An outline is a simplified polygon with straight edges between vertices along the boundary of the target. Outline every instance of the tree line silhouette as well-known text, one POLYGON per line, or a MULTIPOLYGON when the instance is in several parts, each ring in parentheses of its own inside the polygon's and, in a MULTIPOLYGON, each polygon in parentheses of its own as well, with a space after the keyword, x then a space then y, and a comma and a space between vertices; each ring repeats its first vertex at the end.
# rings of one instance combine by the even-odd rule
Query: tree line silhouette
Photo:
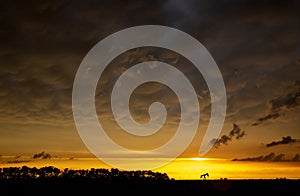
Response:
POLYGON ((86 195, 98 193, 101 195, 158 195, 196 195, 216 193, 224 195, 224 193, 234 195, 244 193, 245 191, 252 193, 262 193, 270 195, 289 195, 300 191, 299 180, 288 180, 284 179, 274 180, 187 180, 178 180, 170 179, 166 173, 154 172, 150 170, 125 171, 114 168, 110 169, 99 168, 83 169, 76 170, 67 168, 61 169, 51 166, 47 166, 40 168, 23 166, 21 167, 14 167, 0 168, 0 185, 1 195, 22 195, 26 194, 33 195, 40 195, 44 194, 51 195, 60 195, 62 193, 69 195, 78 195, 82 194, 86 195))
POLYGON ((27 180, 34 179, 90 179, 107 180, 105 181, 114 180, 135 180, 133 181, 150 180, 161 181, 170 180, 169 176, 166 173, 154 172, 150 170, 144 170, 128 171, 120 170, 116 168, 109 169, 99 168, 83 169, 75 170, 67 168, 62 170, 53 166, 47 166, 40 168, 23 166, 21 167, 14 167, 0 168, 0 179, 29 179, 27 180))

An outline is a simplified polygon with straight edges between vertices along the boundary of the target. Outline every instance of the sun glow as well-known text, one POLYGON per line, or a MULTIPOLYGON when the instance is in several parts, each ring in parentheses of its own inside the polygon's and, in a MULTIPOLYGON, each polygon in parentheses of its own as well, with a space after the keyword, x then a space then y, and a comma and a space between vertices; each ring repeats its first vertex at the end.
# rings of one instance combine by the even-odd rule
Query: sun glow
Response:
POLYGON ((209 179, 219 179, 223 178, 232 179, 270 179, 281 178, 300 179, 300 170, 299 163, 295 162, 294 163, 282 162, 260 162, 232 161, 227 159, 209 158, 177 158, 176 160, 165 166, 161 168, 157 169, 157 171, 162 172, 166 172, 171 177, 177 179, 188 179, 195 180, 200 179, 200 175, 205 173, 209 173, 209 179))
POLYGON ((204 161, 217 160, 221 160, 217 158, 210 158, 198 157, 194 157, 192 158, 188 158, 185 160, 198 161, 204 161))
MULTIPOLYGON (((300 171, 299 162, 256 162, 236 161, 226 160, 228 159, 212 158, 194 157, 192 158, 178 158, 167 164, 161 167, 152 169, 155 172, 167 173, 169 177, 178 180, 200 180, 201 174, 209 173, 209 177, 206 179, 218 179, 222 178, 233 179, 272 179, 279 178, 300 179, 300 171)), ((31 167, 36 167, 38 168, 46 166, 53 166, 62 169, 66 168, 75 169, 105 168, 108 169, 112 168, 96 158, 76 158, 72 159, 68 158, 53 158, 45 160, 38 160, 23 162, 9 162, 5 160, 5 157, 1 157, 0 167, 21 167, 25 165, 31 167)), ((143 163, 147 164, 147 162, 155 161, 155 159, 149 159, 145 160, 138 160, 136 170, 139 170, 138 163, 143 163)), ((120 161, 126 162, 126 159, 122 158, 120 161)))

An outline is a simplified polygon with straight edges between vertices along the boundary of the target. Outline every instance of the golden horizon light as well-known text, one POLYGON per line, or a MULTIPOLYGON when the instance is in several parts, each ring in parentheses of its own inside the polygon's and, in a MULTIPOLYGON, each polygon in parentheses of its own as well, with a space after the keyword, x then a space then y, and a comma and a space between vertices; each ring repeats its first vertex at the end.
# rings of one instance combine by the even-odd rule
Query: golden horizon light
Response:
MULTIPOLYGON (((209 173, 209 177, 207 179, 242 179, 275 179, 279 178, 294 179, 299 179, 300 167, 299 163, 295 162, 262 162, 240 161, 232 161, 227 159, 215 158, 210 158, 195 157, 191 158, 177 158, 173 161, 161 167, 152 169, 151 170, 155 172, 167 173, 169 177, 178 180, 201 180, 200 175, 205 173, 209 173)), ((76 170, 81 169, 102 168, 109 169, 117 167, 112 167, 105 164, 96 158, 76 158, 72 159, 68 158, 52 158, 45 160, 37 160, 25 162, 13 163, 1 162, 0 167, 20 167, 24 166, 40 168, 46 166, 53 166, 62 169, 67 168, 76 170)), ((149 161, 156 161, 152 159, 147 160, 142 160, 145 164, 149 161)), ((124 162, 126 162, 126 157, 119 160, 124 162)), ((139 170, 137 166, 137 170, 139 170)))

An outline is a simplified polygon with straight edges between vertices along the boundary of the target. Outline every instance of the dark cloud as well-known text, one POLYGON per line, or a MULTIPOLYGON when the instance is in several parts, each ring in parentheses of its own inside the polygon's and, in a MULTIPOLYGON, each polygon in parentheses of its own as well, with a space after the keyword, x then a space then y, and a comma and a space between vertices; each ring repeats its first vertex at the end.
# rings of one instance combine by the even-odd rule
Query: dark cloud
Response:
POLYGON ((51 157, 52 156, 48 153, 46 153, 43 151, 44 152, 34 154, 33 157, 33 159, 50 159, 51 157))
POLYGON ((141 17, 132 17, 136 14, 139 15, 144 12, 142 19, 147 17, 148 14, 153 15, 152 8, 157 5, 154 1, 148 4, 140 2, 124 3, 121 1, 113 1, 116 3, 92 1, 85 3, 78 1, 59 1, 32 3, 29 2, 25 3, 20 2, 13 4, 1 1, 1 12, 0 16, 1 20, 1 42, 0 51, 6 51, 1 54, 0 62, 1 66, 0 73, 0 86, 1 90, 0 97, 0 120, 8 122, 12 121, 31 122, 35 121, 41 123, 59 123, 61 124, 72 123, 71 94, 74 77, 77 69, 82 59, 89 49, 93 47, 96 43, 107 35, 131 25, 125 20, 130 17, 135 18, 135 23, 139 23, 137 20, 141 17), (121 16, 126 14, 126 18, 121 16), (146 6, 149 7, 145 12, 146 6))
POLYGON ((288 89, 281 90, 284 83, 294 81, 298 79, 297 74, 300 68, 295 62, 299 57, 299 47, 294 44, 300 43, 299 37, 294 32, 300 33, 300 27, 295 25, 291 21, 299 22, 299 17, 292 6, 299 6, 299 4, 295 5, 293 1, 281 2, 277 1, 272 4, 268 1, 230 1, 223 1, 217 5, 211 2, 206 4, 206 9, 211 11, 214 16, 224 16, 221 20, 213 22, 216 18, 213 16, 209 22, 202 16, 206 29, 209 29, 207 35, 202 32, 198 33, 207 37, 203 41, 212 53, 218 64, 221 68, 226 85, 228 100, 228 116, 231 121, 246 120, 250 118, 256 118, 261 115, 261 105, 279 94, 276 94, 282 90, 284 95, 288 89), (293 33, 286 33, 285 28, 292 29, 293 33), (249 42, 246 36, 253 38, 254 42, 249 42), (213 13, 220 7, 219 14, 213 13), (281 48, 290 48, 286 51, 281 50, 281 48), (232 10, 231 15, 226 11, 232 10), (278 30, 280 25, 283 30, 278 30))
POLYGON ((272 159, 276 156, 275 155, 274 153, 270 153, 270 154, 263 156, 252 157, 239 159, 234 159, 231 161, 269 161, 274 160, 272 159))
POLYGON ((286 156, 283 154, 279 154, 277 155, 273 152, 269 154, 264 156, 251 157, 239 159, 236 158, 231 161, 249 161, 266 162, 276 162, 293 161, 295 162, 300 161, 300 155, 298 153, 291 159, 287 159, 283 158, 286 156))
POLYGON ((300 81, 296 81, 292 87, 290 87, 289 91, 283 95, 269 101, 270 106, 270 110, 267 115, 259 118, 251 125, 255 126, 258 125, 262 123, 271 119, 276 119, 286 112, 290 110, 292 110, 299 107, 300 105, 300 81))
POLYGON ((6 163, 24 163, 36 161, 43 159, 51 159, 52 157, 49 153, 45 153, 43 150, 43 152, 34 154, 34 155, 30 157, 28 156, 19 155, 12 157, 0 157, 1 161, 1 162, 6 163))
POLYGON ((293 161, 300 161, 300 155, 297 153, 296 153, 292 160, 293 161))
POLYGON ((279 154, 275 156, 273 160, 274 161, 284 161, 284 154, 279 154))
MULTIPOLYGON (((191 64, 187 59, 177 53, 169 50, 150 47, 142 47, 142 48, 130 50, 122 54, 113 60, 104 72, 100 79, 97 89, 96 96, 96 108, 102 109, 97 111, 101 121, 105 130, 119 130, 108 132, 108 134, 114 141, 127 148, 140 149, 151 149, 160 145, 169 140, 174 134, 180 122, 180 104, 176 95, 171 89, 164 85, 152 82, 143 84, 136 88, 130 99, 130 110, 133 117, 137 122, 144 123, 148 122, 150 120, 148 110, 149 106, 155 101, 162 102, 167 111, 167 117, 165 125, 161 130, 148 137, 141 137, 130 135, 121 129, 115 121, 111 109, 110 102, 111 100, 109 96, 114 86, 115 82, 122 73, 132 66, 139 63, 151 60, 155 60, 165 62, 174 66, 185 73, 194 86, 196 92, 201 99, 199 103, 201 112, 204 107, 209 106, 210 97, 207 90, 204 80, 200 73, 190 73, 193 66, 191 64), (153 147, 149 148, 152 144, 156 144, 153 147)), ((208 116, 206 112, 202 112, 201 121, 204 122, 208 122, 209 118, 205 119, 208 116)))
POLYGON ((5 157, 3 162, 6 163, 23 163, 30 162, 31 160, 27 158, 22 156, 23 155, 19 155, 15 156, 13 158, 9 158, 9 160, 5 160, 5 157))
MULTIPOLYGON (((11 143, 1 142, 0 149, 11 149, 18 143, 15 138, 31 137, 11 125, 19 124, 29 126, 30 131, 38 133, 43 131, 39 125, 62 127, 62 131, 50 131, 46 134, 55 136, 64 132, 63 136, 53 140, 63 143, 70 132, 74 132, 74 127, 67 129, 61 126, 68 125, 74 126, 72 111, 72 87, 76 71, 86 53, 97 43, 107 36, 122 29, 138 25, 156 24, 174 27, 184 31, 196 38, 209 50, 218 65, 223 76, 226 88, 228 101, 227 119, 229 122, 252 121, 258 117, 255 125, 278 118, 286 111, 299 106, 298 94, 296 99, 293 95, 272 100, 282 91, 282 95, 288 95, 290 91, 282 87, 283 83, 294 81, 299 78, 300 68, 297 63, 300 51, 300 31, 299 2, 290 0, 282 1, 260 1, 256 0, 228 1, 213 0, 209 1, 182 1, 178 0, 158 1, 123 1, 119 0, 107 1, 76 1, 60 0, 37 2, 28 0, 15 2, 5 1, 0 1, 0 123, 9 124, 0 128, 1 138, 11 143), (262 105, 270 100, 271 110, 264 116, 260 117, 262 105)), ((158 59, 178 65, 189 78, 199 94, 201 109, 201 120, 209 121, 210 113, 210 97, 204 79, 199 80, 201 74, 193 75, 196 71, 191 66, 187 66, 187 61, 173 54, 167 53, 151 53, 139 50, 127 54, 123 60, 114 63, 132 63, 149 59, 152 54, 154 60, 158 59), (135 57, 141 58, 135 61, 135 57)), ((153 96, 148 96, 151 92, 163 95, 170 105, 165 105, 170 113, 178 111, 178 102, 167 88, 157 85, 153 87, 145 85, 132 97, 140 102, 133 104, 132 111, 138 121, 145 121, 149 116, 145 109, 153 96)), ((123 70, 129 67, 123 64, 117 69, 111 70, 112 75, 104 75, 99 84, 104 84, 105 88, 97 92, 96 99, 101 99, 105 96, 103 103, 96 100, 97 108, 102 110, 98 114, 106 122, 110 122, 112 116, 108 101, 110 87, 123 70)), ((219 144, 226 144, 234 138, 238 139, 243 137, 244 132, 236 133, 232 132, 233 136, 229 134, 213 141, 219 144)), ((175 115, 166 123, 175 125, 180 119, 175 115)), ((113 127, 108 123, 107 127, 113 127)))
POLYGON ((271 100, 270 103, 272 107, 271 109, 277 111, 281 110, 285 108, 288 109, 292 109, 300 105, 300 81, 296 81, 291 89, 287 94, 271 100))
POLYGON ((270 147, 284 144, 288 144, 293 143, 300 142, 300 140, 298 139, 294 139, 290 136, 286 136, 288 137, 282 137, 282 140, 278 141, 273 141, 270 143, 266 144, 266 147, 270 147))
POLYGON ((237 140, 242 138, 245 134, 245 133, 243 130, 242 132, 240 128, 237 124, 233 123, 233 128, 227 135, 223 135, 218 139, 214 139, 211 141, 214 145, 215 148, 217 148, 222 144, 223 144, 227 145, 229 141, 231 141, 233 139, 237 139, 237 140))
POLYGON ((7 163, 23 163, 30 162, 30 160, 10 160, 12 161, 7 161, 7 163))
POLYGON ((255 126, 261 124, 261 123, 270 119, 275 119, 279 117, 281 115, 278 113, 271 113, 263 117, 258 118, 252 125, 255 126))
POLYGON ((21 3, 1 2, 1 46, 2 56, 0 60, 2 65, 0 73, 2 82, 1 91, 2 118, 16 118, 10 114, 17 114, 17 119, 28 119, 37 118, 41 123, 43 119, 58 121, 62 119, 71 121, 72 117, 70 98, 74 76, 80 62, 88 50, 107 35, 127 27, 144 24, 158 24, 176 27, 189 33, 199 39, 211 52, 219 65, 224 77, 229 95, 229 109, 234 111, 241 110, 239 106, 250 107, 257 104, 252 101, 261 94, 248 85, 263 73, 268 74, 270 69, 289 65, 290 54, 296 53, 299 43, 299 28, 294 24, 299 24, 297 3, 293 1, 272 1, 272 6, 266 1, 201 1, 183 1, 176 0, 143 2, 145 1, 131 1, 125 3, 121 1, 89 1, 85 2, 77 1, 57 1, 34 3, 21 3), (256 40, 249 43, 249 39, 256 40), (231 92, 237 97, 231 96, 231 92), (230 103, 231 97, 234 103, 230 103), (247 90, 241 92, 242 88, 247 90))

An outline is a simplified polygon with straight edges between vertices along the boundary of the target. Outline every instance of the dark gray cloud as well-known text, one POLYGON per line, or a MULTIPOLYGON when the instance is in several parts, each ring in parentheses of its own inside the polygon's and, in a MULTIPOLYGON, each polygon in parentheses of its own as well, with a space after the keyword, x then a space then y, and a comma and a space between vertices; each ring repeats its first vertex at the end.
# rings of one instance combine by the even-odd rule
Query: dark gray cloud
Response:
POLYGON ((285 136, 287 137, 282 137, 282 140, 278 141, 273 141, 270 143, 266 144, 266 147, 270 147, 284 144, 288 144, 293 143, 300 142, 300 140, 298 139, 294 139, 290 136, 285 136))
POLYGON ((300 161, 300 156, 297 152, 294 157, 293 156, 292 161, 300 161))
POLYGON ((31 161, 29 160, 10 160, 12 161, 7 161, 7 163, 26 163, 31 161))
POLYGON ((133 1, 125 3, 122 1, 114 1, 114 3, 107 1, 89 1, 85 3, 78 1, 63 1, 41 2, 37 3, 28 1, 27 3, 20 2, 13 4, 1 1, 1 20, 1 42, 0 51, 2 51, 0 61, 1 66, 0 73, 0 86, 1 90, 0 95, 0 121, 8 122, 13 121, 43 123, 57 123, 62 124, 73 123, 72 118, 71 97, 73 81, 75 76, 76 71, 83 57, 95 44, 106 36, 112 33, 127 27, 145 23, 145 24, 157 21, 163 22, 162 13, 154 11, 159 9, 159 4, 154 1, 148 3, 133 1))
POLYGON ((51 157, 52 156, 48 153, 46 153, 43 151, 44 152, 34 154, 33 157, 33 159, 50 159, 51 157))
POLYGON ((217 148, 222 144, 223 144, 227 145, 229 141, 232 141, 232 139, 236 139, 237 140, 242 138, 245 134, 245 132, 241 130, 239 126, 237 124, 233 123, 233 128, 228 134, 224 135, 223 135, 218 139, 214 139, 210 142, 213 143, 215 148, 217 148))
POLYGON ((264 116, 257 119, 252 125, 255 126, 272 119, 276 119, 286 112, 290 110, 292 110, 299 107, 300 105, 300 81, 296 81, 293 86, 289 88, 287 92, 285 94, 278 97, 269 101, 270 109, 270 111, 268 111, 268 114, 264 116))
POLYGON ((283 154, 276 154, 272 152, 272 153, 269 154, 264 156, 251 157, 238 159, 236 158, 231 161, 247 161, 264 162, 280 162, 291 161, 296 162, 300 161, 300 156, 297 152, 295 155, 292 159, 285 159, 285 155, 283 154))
MULTIPOLYGON (((110 106, 110 94, 114 86, 115 82, 122 73, 132 66, 139 63, 151 60, 161 61, 173 65, 182 71, 187 76, 194 86, 199 98, 200 111, 210 104, 210 98, 203 77, 198 73, 191 74, 190 70, 192 66, 188 60, 180 55, 169 50, 146 47, 142 48, 134 49, 124 53, 113 60, 104 72, 100 79, 96 94, 96 104, 101 123, 103 123, 104 130, 118 130, 108 132, 108 135, 113 138, 115 142, 132 149, 151 149, 160 145, 169 140, 174 134, 178 127, 180 120, 180 104, 176 95, 171 89, 164 85, 156 83, 151 83, 143 84, 136 88, 130 99, 130 110, 133 117, 137 122, 144 123, 148 122, 150 118, 148 111, 149 106, 155 101, 163 103, 167 111, 168 116, 165 125, 160 131, 148 137, 142 137, 131 135, 121 129, 115 121, 110 106), (123 140, 126 136, 127 140, 123 140), (145 143, 149 144, 146 147, 145 143), (151 144, 156 144, 152 146, 151 144)), ((209 119, 209 114, 203 112, 200 121, 207 123, 209 119)))
POLYGON ((275 112, 268 114, 265 116, 261 117, 256 120, 257 121, 251 124, 254 126, 258 125, 265 121, 272 119, 275 119, 279 117, 280 115, 279 113, 275 112))
MULTIPOLYGON (((290 0, 282 1, 260 1, 256 0, 228 1, 211 0, 207 1, 198 1, 194 0, 186 1, 173 0, 163 1, 123 1, 119 0, 107 1, 61 1, 57 0, 40 2, 30 1, 16 2, 0 1, 0 122, 7 125, 0 127, 1 138, 12 141, 10 145, 4 142, 0 145, 0 149, 8 149, 18 143, 14 139, 28 136, 10 125, 19 124, 29 126, 34 123, 29 129, 38 133, 45 130, 38 125, 53 126, 73 125, 71 96, 74 77, 82 59, 89 50, 98 42, 112 33, 131 26, 150 24, 164 25, 174 27, 184 31, 196 38, 207 48, 217 63, 224 78, 228 99, 227 122, 254 121, 257 125, 263 122, 281 117, 284 112, 293 108, 298 108, 299 101, 291 96, 287 96, 290 92, 286 84, 299 79, 300 29, 299 2, 290 0), (272 109, 261 117, 266 103, 270 103, 272 109), (278 93, 283 96, 277 99, 278 93)), ((159 59, 177 65, 189 78, 194 85, 198 93, 201 110, 201 121, 208 123, 210 115, 210 96, 201 74, 195 74, 195 69, 188 65, 186 60, 168 52, 137 50, 126 54, 123 59, 115 62, 123 64, 106 73, 98 84, 104 88, 97 90, 96 101, 99 116, 107 123, 106 127, 112 127, 108 122, 113 121, 109 104, 110 89, 117 76, 130 66, 124 64, 139 62, 149 59, 155 60, 159 59)), ((166 106, 172 118, 167 122, 170 126, 178 122, 178 103, 175 96, 166 88, 158 85, 150 86, 145 85, 138 89, 132 99, 139 102, 132 105, 132 112, 137 121, 143 122, 148 119, 147 104, 161 94, 170 102, 166 106), (154 92, 153 96, 148 96, 150 92, 154 92)), ((223 136, 222 143, 226 143, 237 136, 232 137, 228 134, 223 136)), ((64 141, 71 129, 63 129, 63 136, 58 139, 64 141)), ((57 131, 49 132, 49 134, 57 135, 57 131)))
POLYGON ((31 161, 27 158, 20 155, 16 155, 18 156, 14 156, 13 158, 8 158, 8 159, 0 157, 1 162, 8 163, 24 163, 29 162, 31 161))
MULTIPOLYGON (((209 49, 219 66, 225 79, 229 100, 228 112, 234 116, 244 108, 257 106, 257 96, 263 97, 266 90, 272 85, 278 85, 271 82, 277 81, 277 77, 272 77, 272 72, 283 67, 295 67, 290 62, 296 62, 299 58, 299 26, 298 3, 294 1, 272 1, 271 6, 269 1, 186 1, 170 0, 165 2, 157 1, 146 2, 136 1, 125 2, 121 1, 56 1, 35 3, 25 2, 12 3, 1 1, 1 55, 1 100, 2 118, 23 119, 31 118, 61 120, 72 119, 70 98, 74 76, 81 60, 89 49, 107 35, 127 27, 144 24, 160 24, 180 28, 198 39, 209 49), (271 83, 264 84, 261 79, 264 74, 271 83), (259 84, 260 89, 253 88, 259 84)), ((192 74, 193 69, 187 70, 192 74)), ((286 78, 292 79, 289 74, 286 78)))
POLYGON ((25 163, 29 162, 36 161, 43 159, 50 159, 53 157, 50 154, 43 151, 43 152, 40 153, 36 153, 31 157, 20 155, 19 155, 12 157, 0 157, 0 162, 5 163, 25 163))

